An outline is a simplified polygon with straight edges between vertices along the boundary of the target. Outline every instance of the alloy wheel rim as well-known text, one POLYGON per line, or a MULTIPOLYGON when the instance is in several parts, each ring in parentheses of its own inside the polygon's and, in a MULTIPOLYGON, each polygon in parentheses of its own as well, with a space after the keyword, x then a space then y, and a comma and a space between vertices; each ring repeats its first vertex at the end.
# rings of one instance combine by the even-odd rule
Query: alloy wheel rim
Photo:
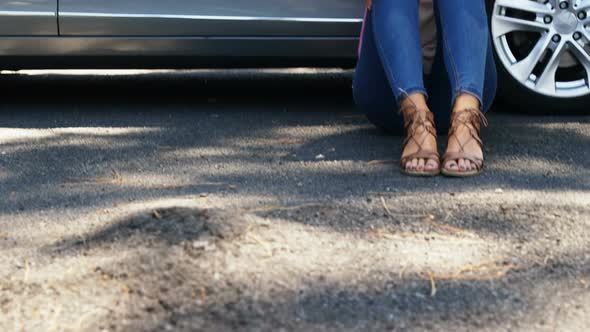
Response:
POLYGON ((491 20, 493 41, 496 52, 503 65, 514 79, 534 92, 551 97, 568 98, 590 95, 590 32, 588 28, 590 24, 590 0, 496 0, 491 20))

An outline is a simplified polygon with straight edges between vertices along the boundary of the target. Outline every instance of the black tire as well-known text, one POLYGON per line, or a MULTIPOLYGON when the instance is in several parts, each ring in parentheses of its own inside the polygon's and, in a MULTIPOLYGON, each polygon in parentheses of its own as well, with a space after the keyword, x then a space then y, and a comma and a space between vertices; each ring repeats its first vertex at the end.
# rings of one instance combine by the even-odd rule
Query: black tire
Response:
MULTIPOLYGON (((560 98, 550 97, 533 91, 521 84, 510 75, 498 57, 494 47, 494 55, 496 60, 498 75, 498 98, 502 105, 514 111, 532 114, 577 115, 586 115, 590 114, 590 95, 581 97, 569 98, 560 98)), ((488 16, 491 20, 491 14, 496 0, 487 0, 488 16)))

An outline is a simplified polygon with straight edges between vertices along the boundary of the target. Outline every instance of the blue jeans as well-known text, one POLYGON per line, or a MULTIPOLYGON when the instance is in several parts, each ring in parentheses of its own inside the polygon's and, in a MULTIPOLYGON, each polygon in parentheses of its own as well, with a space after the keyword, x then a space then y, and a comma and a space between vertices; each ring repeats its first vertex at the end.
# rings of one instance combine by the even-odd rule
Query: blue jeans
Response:
POLYGON ((480 100, 482 111, 488 111, 496 94, 497 77, 484 0, 435 0, 435 11, 438 29, 438 46, 431 74, 427 77, 423 77, 422 49, 419 28, 419 8, 418 0, 374 0, 372 9, 367 13, 361 38, 361 48, 353 83, 353 91, 355 102, 372 123, 388 131, 399 133, 403 132, 403 117, 398 113, 399 103, 407 94, 422 93, 428 98, 429 107, 434 114, 437 128, 443 132, 449 129, 452 106, 456 97, 463 93, 471 94, 480 100))

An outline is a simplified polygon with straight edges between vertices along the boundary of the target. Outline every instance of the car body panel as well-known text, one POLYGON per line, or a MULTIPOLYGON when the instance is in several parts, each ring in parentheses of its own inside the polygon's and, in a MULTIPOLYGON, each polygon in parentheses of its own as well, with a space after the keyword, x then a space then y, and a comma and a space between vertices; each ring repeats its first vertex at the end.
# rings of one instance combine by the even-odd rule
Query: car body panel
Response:
POLYGON ((0 69, 51 68, 177 68, 198 67, 226 67, 337 66, 352 67, 354 63, 362 21, 363 7, 362 1, 350 0, 159 0, 59 0, 59 7, 49 0, 0 0, 1 8, 15 7, 17 3, 31 10, 45 10, 50 19, 43 27, 31 17, 12 22, 12 27, 0 24, 5 30, 0 32, 0 69), (54 23, 53 31, 49 21, 54 23))
POLYGON ((0 0, 0 36, 58 36, 57 6, 57 0, 0 0))
POLYGON ((236 36, 259 37, 276 36, 280 37, 291 36, 300 37, 323 36, 348 37, 357 35, 363 9, 362 1, 348 0, 210 0, 125 0, 60 0, 60 33, 64 36, 236 36))
POLYGON ((358 41, 357 37, 327 38, 283 38, 275 37, 271 38, 191 37, 182 38, 174 37, 92 37, 69 37, 65 38, 55 37, 0 37, 0 63, 3 69, 14 69, 73 68, 79 69, 90 68, 192 68, 215 67, 277 67, 296 66, 353 67, 355 59, 358 41))

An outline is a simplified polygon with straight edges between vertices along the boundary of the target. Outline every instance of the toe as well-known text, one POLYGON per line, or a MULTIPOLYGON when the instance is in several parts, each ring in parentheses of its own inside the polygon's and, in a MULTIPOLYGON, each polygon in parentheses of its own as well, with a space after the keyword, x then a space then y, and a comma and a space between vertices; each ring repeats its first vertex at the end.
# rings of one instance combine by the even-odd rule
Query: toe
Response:
POLYGON ((429 159, 426 164, 425 166, 425 170, 429 171, 433 171, 437 169, 438 168, 438 164, 437 161, 433 160, 434 159, 429 159))
POLYGON ((409 162, 406 162, 405 167, 406 170, 411 170, 411 165, 412 165, 411 161, 407 161, 409 162))
POLYGON ((418 159, 413 159, 412 161, 411 168, 412 170, 416 170, 418 165, 418 159))
POLYGON ((457 171, 458 169, 458 165, 456 160, 451 160, 446 163, 445 168, 452 171, 457 171))
POLYGON ((422 171, 424 170, 425 162, 426 161, 422 158, 420 158, 418 162, 417 169, 417 170, 422 171))
POLYGON ((458 166, 461 171, 465 171, 466 169, 465 160, 463 159, 459 159, 458 166))

